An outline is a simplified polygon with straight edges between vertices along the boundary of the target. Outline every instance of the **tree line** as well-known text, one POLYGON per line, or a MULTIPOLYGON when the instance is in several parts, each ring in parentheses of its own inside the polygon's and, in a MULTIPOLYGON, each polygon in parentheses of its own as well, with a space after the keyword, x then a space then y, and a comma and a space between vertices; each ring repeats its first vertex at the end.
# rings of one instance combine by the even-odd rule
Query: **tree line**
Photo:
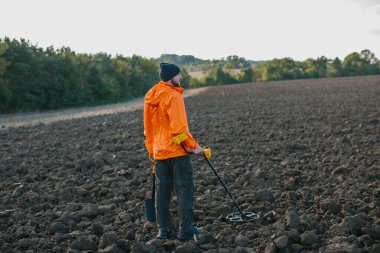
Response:
POLYGON ((11 40, 6 38, 0 41, 0 109, 1 113, 22 111, 43 110, 94 105, 123 101, 140 96, 150 88, 151 84, 157 81, 158 74, 156 62, 139 56, 126 57, 120 56, 112 57, 104 52, 92 55, 86 54, 77 54, 67 47, 56 49, 52 47, 45 49, 35 46, 24 40, 11 40))
POLYGON ((183 77, 184 87, 198 87, 212 85, 291 79, 380 74, 380 63, 369 50, 364 50, 359 53, 355 52, 345 57, 343 61, 337 58, 333 60, 322 57, 301 62, 295 61, 291 58, 275 59, 268 61, 250 61, 238 56, 230 56, 225 59, 215 60, 202 60, 193 56, 163 55, 156 59, 149 59, 139 56, 125 57, 121 55, 112 56, 106 53, 90 54, 76 53, 68 47, 57 48, 49 47, 44 49, 23 39, 18 40, 6 38, 0 40, 0 113, 7 113, 42 110, 46 110, 120 102, 144 95, 159 79, 159 62, 171 62, 180 65, 183 77), (200 77, 191 76, 191 71, 204 71, 204 75, 200 77))
POLYGON ((207 86, 213 85, 256 82, 260 82, 282 80, 300 79, 317 78, 368 75, 376 75, 380 74, 380 62, 372 52, 366 49, 361 51, 360 53, 354 52, 346 56, 343 61, 336 57, 335 59, 329 59, 323 56, 316 59, 308 59, 304 61, 296 61, 291 58, 274 59, 267 61, 256 61, 258 62, 246 61, 244 58, 236 56, 230 56, 225 59, 202 62, 197 70, 202 70, 205 74, 200 77, 192 77, 190 80, 190 87, 207 86), (203 66, 208 66, 204 70, 203 66))

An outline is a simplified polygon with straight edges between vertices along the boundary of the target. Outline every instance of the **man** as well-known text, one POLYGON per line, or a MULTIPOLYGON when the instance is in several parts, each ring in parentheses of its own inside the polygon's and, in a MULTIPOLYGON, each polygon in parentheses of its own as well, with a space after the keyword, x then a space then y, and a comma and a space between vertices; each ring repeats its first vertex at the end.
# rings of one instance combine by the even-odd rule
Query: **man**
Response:
POLYGON ((179 229, 178 238, 185 240, 191 238, 194 234, 198 234, 203 230, 193 226, 194 190, 194 181, 192 165, 189 155, 185 150, 191 151, 195 154, 202 154, 202 149, 194 139, 189 131, 186 111, 182 94, 184 90, 181 86, 180 82, 182 78, 179 67, 174 64, 160 63, 160 75, 161 81, 148 91, 145 97, 144 110, 144 134, 146 138, 145 145, 149 154, 153 156, 156 162, 156 201, 155 205, 157 222, 159 230, 157 238, 162 239, 167 239, 171 234, 172 223, 169 209, 172 197, 172 191, 174 186, 176 192, 179 218, 179 229), (181 140, 176 142, 173 140, 181 140))

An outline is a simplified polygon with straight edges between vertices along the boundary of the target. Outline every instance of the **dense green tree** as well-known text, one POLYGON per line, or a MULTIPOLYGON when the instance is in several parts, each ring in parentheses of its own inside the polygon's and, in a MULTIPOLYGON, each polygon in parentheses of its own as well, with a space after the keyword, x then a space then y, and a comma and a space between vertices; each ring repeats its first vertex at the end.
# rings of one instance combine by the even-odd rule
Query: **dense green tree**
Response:
POLYGON ((184 65, 198 63, 202 62, 202 60, 200 59, 198 59, 191 55, 184 55, 180 56, 175 54, 162 54, 160 58, 159 59, 158 58, 159 62, 163 62, 174 63, 180 65, 184 65))
POLYGON ((284 58, 282 59, 275 59, 271 61, 269 61, 260 66, 262 81, 284 80, 302 78, 303 76, 301 66, 291 58, 284 58))
POLYGON ((249 67, 245 69, 243 69, 241 76, 238 81, 242 83, 248 83, 254 81, 254 72, 252 68, 253 67, 249 67))
POLYGON ((38 52, 35 46, 31 45, 27 41, 23 40, 19 41, 6 38, 4 41, 8 46, 7 50, 4 52, 3 56, 8 63, 9 63, 4 74, 3 78, 7 80, 8 86, 12 96, 8 104, 9 108, 17 108, 22 110, 26 110, 30 109, 33 110, 37 109, 38 96, 41 95, 41 88, 37 85, 32 78, 33 75, 36 75, 33 71, 39 68, 39 63, 35 61, 36 57, 35 57, 38 52))
POLYGON ((365 67, 366 63, 364 59, 356 52, 353 52, 344 58, 343 65, 343 75, 347 75, 345 76, 352 75, 357 75, 361 73, 365 67))
POLYGON ((4 75, 7 65, 9 64, 4 57, 4 53, 5 53, 8 47, 8 44, 4 43, 0 41, 0 76, 4 75))
POLYGON ((0 113, 5 111, 8 106, 8 104, 11 99, 11 92, 8 87, 8 84, 5 78, 4 79, 4 74, 8 65, 8 63, 4 57, 5 56, 3 56, 6 51, 8 47, 8 45, 0 41, 0 113))
MULTIPOLYGON (((77 54, 66 47, 56 49, 49 47, 45 50, 35 46, 24 40, 18 41, 5 38, 1 41, 0 68, 0 84, 1 112, 53 109, 67 107, 115 102, 141 96, 158 81, 158 65, 156 60, 135 56, 128 58, 120 56, 113 58, 109 55, 102 53, 93 55, 77 54)), ((191 78, 187 73, 186 79, 191 78)))
POLYGON ((231 55, 233 56, 228 56, 226 60, 227 63, 232 65, 236 68, 241 69, 251 67, 251 65, 245 58, 237 56, 238 55, 231 55))
POLYGON ((117 83, 114 82, 113 77, 116 73, 116 71, 113 66, 111 56, 107 54, 102 53, 98 53, 92 57, 89 68, 90 75, 88 77, 90 78, 86 81, 90 84, 93 94, 95 103, 101 103, 112 102, 114 97, 117 96, 118 88, 117 83))
POLYGON ((0 77, 0 114, 1 112, 5 112, 7 111, 8 105, 11 99, 11 92, 8 87, 7 81, 0 77))
POLYGON ((336 57, 334 60, 330 60, 327 65, 328 76, 331 77, 337 77, 342 75, 342 61, 340 59, 336 57))
POLYGON ((237 80, 233 78, 230 74, 224 71, 222 67, 218 67, 215 72, 215 83, 216 85, 227 84, 232 84, 237 82, 237 80))
POLYGON ((328 60, 326 57, 322 56, 323 57, 318 57, 316 60, 312 59, 307 59, 304 63, 303 65, 301 62, 301 64, 304 68, 304 76, 302 77, 311 78, 317 78, 326 77, 327 75, 327 66, 328 60))
POLYGON ((377 66, 378 59, 374 56, 376 55, 369 50, 367 48, 366 50, 362 50, 361 53, 362 59, 363 57, 366 63, 366 66, 363 72, 364 75, 367 75, 380 74, 380 70, 377 66))
POLYGON ((379 69, 377 66, 377 61, 378 61, 373 53, 372 53, 368 50, 362 50, 360 54, 356 52, 354 52, 345 57, 343 61, 342 72, 342 74, 346 76, 365 75, 380 74, 379 69))
POLYGON ((367 75, 380 74, 380 63, 373 53, 368 50, 364 50, 359 53, 355 52, 345 57, 343 62, 338 58, 330 60, 322 56, 315 59, 308 59, 301 63, 290 58, 276 59, 264 62, 249 61, 235 55, 229 56, 225 59, 202 60, 191 56, 163 55, 158 59, 149 59, 138 56, 126 57, 119 55, 115 57, 104 53, 99 53, 94 55, 82 54, 77 54, 67 47, 56 49, 49 47, 45 49, 32 44, 24 39, 18 40, 6 38, 0 40, 0 113, 23 111, 52 109, 117 102, 144 95, 159 79, 158 71, 160 62, 165 61, 180 65, 183 77, 182 83, 185 88, 258 81, 263 81, 305 78, 317 78, 329 76, 356 75, 367 75), (189 71, 202 70, 207 73, 204 77, 193 78, 189 71))
POLYGON ((159 81, 159 64, 153 60, 149 60, 144 58, 140 56, 135 55, 131 58, 132 66, 132 70, 130 74, 132 77, 131 81, 132 81, 134 89, 133 90, 133 97, 140 96, 143 94, 151 87, 159 81))
POLYGON ((378 60, 377 59, 374 54, 370 50, 366 49, 364 50, 362 50, 361 53, 362 58, 364 58, 365 62, 367 62, 369 64, 376 64, 378 60))

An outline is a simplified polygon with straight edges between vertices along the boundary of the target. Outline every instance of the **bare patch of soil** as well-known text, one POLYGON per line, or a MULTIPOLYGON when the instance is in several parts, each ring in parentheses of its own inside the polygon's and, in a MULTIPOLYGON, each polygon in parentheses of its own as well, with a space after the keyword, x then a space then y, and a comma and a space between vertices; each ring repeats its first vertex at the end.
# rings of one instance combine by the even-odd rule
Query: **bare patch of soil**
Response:
MULTIPOLYGON (((58 121, 66 120, 89 117, 101 115, 106 115, 123 112, 127 112, 132 110, 143 109, 143 98, 139 98, 127 102, 109 105, 80 108, 61 110, 52 111, 40 113, 26 113, 10 114, 0 115, 0 130, 6 128, 11 127, 30 126, 43 123, 46 124, 58 121)), ((197 88, 195 89, 189 89, 184 92, 184 97, 188 97, 200 93, 208 88, 197 88)))
MULTIPOLYGON (((196 223, 207 231, 194 240, 182 242, 173 238, 169 240, 156 240, 157 227, 146 223, 143 205, 144 199, 151 186, 150 167, 143 144, 143 112, 141 108, 129 111, 19 127, 8 127, 0 131, 1 147, 0 180, 0 252, 78 252, 273 252, 380 252, 380 76, 366 77, 306 80, 212 87, 186 100, 190 129, 199 142, 212 148, 213 152, 212 162, 243 210, 260 214, 260 220, 247 223, 227 223, 224 216, 236 211, 231 200, 203 159, 196 156, 192 158, 196 179, 196 223)), ((172 207, 174 224, 178 224, 175 200, 172 207)))

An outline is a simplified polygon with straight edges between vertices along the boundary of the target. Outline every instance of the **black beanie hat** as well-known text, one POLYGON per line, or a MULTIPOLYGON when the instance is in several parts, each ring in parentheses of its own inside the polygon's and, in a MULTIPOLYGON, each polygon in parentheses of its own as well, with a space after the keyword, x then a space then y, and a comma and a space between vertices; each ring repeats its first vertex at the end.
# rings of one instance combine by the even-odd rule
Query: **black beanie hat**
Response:
POLYGON ((165 63, 160 63, 160 76, 161 80, 166 82, 166 81, 170 80, 178 74, 180 73, 180 69, 177 65, 173 64, 165 63))

